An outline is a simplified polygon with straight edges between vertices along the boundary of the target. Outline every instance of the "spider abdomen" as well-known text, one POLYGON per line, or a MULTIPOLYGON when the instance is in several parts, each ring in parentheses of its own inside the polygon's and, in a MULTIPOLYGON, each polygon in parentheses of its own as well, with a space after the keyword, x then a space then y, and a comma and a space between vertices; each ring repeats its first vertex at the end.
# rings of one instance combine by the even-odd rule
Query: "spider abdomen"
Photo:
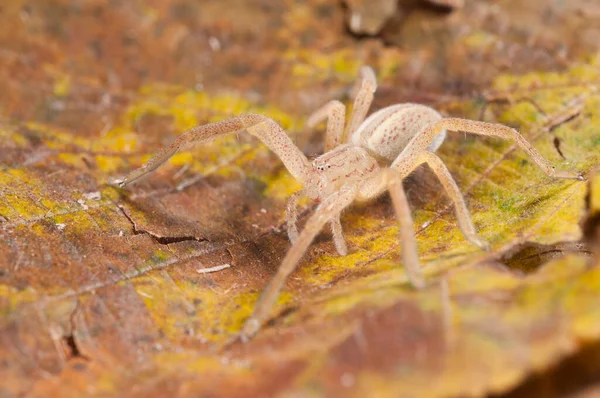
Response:
MULTIPOLYGON (((441 115, 432 108, 417 104, 407 103, 392 106, 382 109, 369 116, 353 134, 351 139, 354 144, 362 146, 379 157, 392 161, 399 155, 409 142, 409 141, 426 127, 442 119, 441 115)), ((433 140, 430 150, 435 151, 441 144, 444 138, 441 134, 433 140)))

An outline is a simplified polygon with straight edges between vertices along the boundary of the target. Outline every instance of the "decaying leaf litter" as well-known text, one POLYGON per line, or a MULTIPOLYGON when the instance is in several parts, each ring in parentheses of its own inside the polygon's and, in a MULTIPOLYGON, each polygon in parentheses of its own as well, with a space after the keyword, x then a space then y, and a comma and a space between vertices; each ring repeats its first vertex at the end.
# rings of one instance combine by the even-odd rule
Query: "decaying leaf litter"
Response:
MULTIPOLYGON (((341 213, 355 202, 361 203, 373 201, 383 194, 389 192, 399 226, 397 240, 401 242, 402 263, 408 282, 418 290, 427 287, 419 263, 411 211, 402 182, 421 165, 425 164, 434 173, 453 203, 459 228, 467 241, 483 250, 490 250, 490 244, 478 235, 463 196, 443 162, 435 153, 443 143, 448 132, 466 132, 480 136, 498 138, 512 143, 526 154, 529 160, 550 178, 585 181, 583 173, 557 168, 542 155, 518 131, 505 125, 458 118, 444 117, 433 108, 418 104, 396 104, 386 107, 367 117, 377 86, 375 72, 370 66, 361 67, 355 86, 351 112, 345 124, 346 106, 337 100, 329 101, 309 116, 306 125, 311 129, 326 120, 324 153, 310 162, 282 128, 272 119, 262 114, 244 114, 221 121, 193 127, 180 135, 173 143, 163 148, 147 162, 114 182, 123 188, 147 176, 184 149, 225 136, 245 132, 255 137, 276 154, 287 170, 303 187, 289 198, 286 208, 286 229, 291 245, 276 273, 266 286, 256 302, 250 316, 246 319, 239 335, 240 342, 245 342, 256 335, 267 320, 290 275, 294 272, 309 246, 325 226, 329 225, 336 252, 341 257, 349 254, 340 219, 341 213), (298 199, 305 197, 318 203, 302 230, 298 231, 298 199)), ((567 121, 576 110, 566 113, 567 121)))
MULTIPOLYGON (((584 40, 571 59, 537 65, 514 61, 518 74, 468 77, 467 71, 481 63, 458 64, 458 58, 479 53, 497 69, 491 45, 474 40, 484 32, 488 44, 507 36, 493 30, 482 32, 475 18, 473 32, 456 40, 454 55, 440 54, 426 41, 416 50, 382 46, 377 38, 359 40, 344 33, 344 9, 329 3, 245 5, 211 14, 212 1, 204 4, 202 18, 195 5, 151 4, 149 10, 132 5, 75 9, 65 1, 10 5, 27 23, 10 22, 3 30, 2 76, 9 82, 2 104, 1 249, 3 304, 2 338, 4 389, 10 393, 29 391, 29 395, 174 394, 183 395, 248 393, 326 395, 374 391, 395 397, 399 391, 420 396, 474 395, 508 391, 536 369, 541 371, 578 351, 581 343, 597 341, 597 274, 584 247, 566 244, 580 239, 587 183, 558 183, 545 178, 510 145, 452 135, 440 153, 467 198, 479 232, 493 243, 490 254, 469 246, 460 235, 444 195, 425 169, 407 183, 425 275, 433 282, 444 275, 451 300, 450 313, 441 306, 439 283, 419 294, 408 288, 399 264, 397 229, 388 198, 353 208, 342 217, 352 254, 338 258, 327 233, 313 246, 279 303, 280 314, 252 343, 216 354, 211 350, 237 331, 288 247, 282 224, 286 197, 298 188, 273 155, 246 136, 231 137, 182 155, 129 196, 107 184, 108 178, 137 166, 188 127, 250 111, 269 115, 280 122, 309 155, 319 152, 320 134, 311 139, 299 136, 306 114, 329 99, 343 97, 361 64, 374 65, 383 88, 375 107, 409 101, 427 102, 447 114, 504 123, 519 128, 545 156, 566 167, 591 172, 598 163, 597 108, 598 55, 584 40), (540 264, 527 274, 497 264, 525 257, 519 248, 528 243, 540 244, 542 254, 572 248, 573 254, 540 264), (448 79, 464 82, 450 87, 433 72, 447 63, 448 79), (266 38, 255 21, 271 21, 276 33, 266 38), (196 270, 226 264, 232 267, 217 273, 199 274, 196 270), (114 28, 99 39, 93 28, 103 23, 114 28), (200 175, 207 176, 180 191, 176 185, 200 175), (415 73, 415 60, 429 60, 420 73, 415 73), (218 52, 209 46, 211 36, 220 42, 218 52), (65 39, 76 28, 78 40, 65 39), (555 150, 555 136, 565 160, 555 150), (471 86, 488 98, 471 94, 471 86), (134 53, 139 63, 125 62, 134 53), (27 62, 33 58, 45 67, 27 62)), ((451 31, 461 19, 486 7, 484 2, 445 17, 451 31)), ((531 46, 552 47, 553 37, 540 36, 531 46)))

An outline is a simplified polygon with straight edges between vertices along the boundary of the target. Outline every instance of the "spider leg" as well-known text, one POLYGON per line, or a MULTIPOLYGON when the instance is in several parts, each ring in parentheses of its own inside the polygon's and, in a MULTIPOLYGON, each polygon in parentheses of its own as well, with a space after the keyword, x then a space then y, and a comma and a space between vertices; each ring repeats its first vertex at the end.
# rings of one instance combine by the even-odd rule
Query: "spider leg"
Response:
POLYGON ((430 144, 434 137, 445 130, 466 132, 484 136, 497 137, 506 140, 512 140, 523 150, 524 150, 537 166, 546 174, 550 177, 582 180, 585 178, 581 174, 563 170, 558 170, 546 159, 516 130, 507 126, 503 125, 457 118, 445 118, 426 128, 414 137, 394 163, 401 162, 403 158, 412 156, 423 150, 430 144))
POLYGON ((333 238, 334 244, 339 255, 344 256, 348 254, 348 251, 344 236, 343 237, 343 232, 340 219, 340 213, 339 215, 334 216, 330 222, 330 225, 333 238))
POLYGON ((298 231, 296 223, 298 216, 297 207, 297 203, 298 199, 302 193, 302 191, 298 191, 293 194, 289 199, 286 208, 286 217, 285 215, 287 230, 288 237, 292 245, 297 240, 298 236, 298 231))
POLYGON ((374 93, 377 87, 377 83, 375 74, 372 68, 364 65, 360 70, 358 79, 352 91, 356 93, 349 124, 345 136, 348 140, 352 135, 355 130, 356 131, 365 119, 374 97, 374 93))
POLYGON ((388 182, 388 187, 393 203, 396 216, 400 224, 400 240, 402 243, 402 257, 407 276, 415 288, 421 289, 426 285, 420 268, 419 263, 416 239, 413 227, 413 221, 410 208, 402 183, 402 177, 398 174, 394 172, 388 182))
POLYGON ((259 329, 262 324, 267 318, 287 278, 295 269, 298 263, 310 244, 326 223, 341 212, 345 208, 351 204, 356 196, 357 190, 356 185, 346 185, 339 190, 326 197, 317 208, 308 220, 305 227, 287 253, 281 265, 278 269, 275 275, 267 285, 257 303, 251 316, 245 323, 241 332, 241 338, 244 342, 254 335, 259 329))
MULTIPOLYGON (((327 119, 327 126, 324 149, 327 152, 340 145, 344 140, 344 134, 346 107, 340 101, 332 100, 317 110, 308 117, 305 127, 305 132, 309 131, 324 120, 327 119)), ((298 196, 298 192, 289 200, 286 211, 286 221, 289 240, 294 243, 298 235, 296 224, 297 218, 297 211, 296 209, 298 196)), ((331 220, 330 224, 334 242, 338 254, 343 255, 347 255, 347 247, 344 238, 339 215, 331 220)))
POLYGON ((445 189, 448 195, 454 204, 459 227, 467 240, 480 248, 485 250, 489 249, 489 244, 478 235, 472 221, 470 213, 465 202, 464 197, 451 174, 441 159, 435 153, 428 151, 423 151, 415 157, 408 158, 403 162, 396 165, 395 168, 404 170, 413 170, 421 164, 426 163, 435 174, 445 189))
POLYGON ((400 158, 401 161, 397 163, 389 169, 385 169, 377 176, 369 181, 365 181, 360 187, 358 199, 362 201, 378 196, 387 188, 392 198, 396 216, 400 223, 400 240, 402 244, 402 251, 403 263, 410 281, 417 288, 422 288, 426 285, 419 266, 417 246, 413 228, 413 222, 409 204, 402 185, 403 179, 422 163, 427 163, 441 182, 455 205, 459 226, 467 239, 478 247, 486 249, 489 245, 477 235, 463 197, 457 185, 441 159, 431 152, 425 151, 413 156, 400 158))
MULTIPOLYGON (((297 205, 298 198, 302 195, 302 191, 298 191, 291 196, 286 207, 286 222, 288 238, 293 245, 298 237, 298 232, 296 224, 298 216, 297 205)), ((344 238, 340 220, 340 216, 339 214, 331 219, 330 224, 334 243, 338 254, 344 256, 348 252, 346 243, 344 238)))
MULTIPOLYGON (((359 77, 352 91, 355 96, 352 112, 346 133, 344 133, 346 108, 340 101, 332 100, 311 114, 306 122, 305 131, 310 130, 327 118, 327 129, 325 139, 325 152, 330 151, 351 137, 353 131, 357 129, 364 120, 372 102, 377 85, 375 73, 372 68, 365 66, 360 69, 359 77)), ((339 255, 347 255, 347 246, 344 238, 339 215, 331 220, 330 224, 334 242, 339 255)), ((292 197, 288 203, 286 221, 288 233, 287 234, 293 244, 298 234, 296 226, 297 212, 295 208, 298 197, 292 197)))
POLYGON ((425 282, 419 264, 416 239, 413 228, 413 222, 409 204, 402 183, 407 174, 400 174, 397 170, 390 168, 386 168, 381 170, 378 174, 360 184, 357 199, 359 201, 367 201, 380 195, 387 189, 390 193, 394 207, 395 213, 400 225, 399 237, 402 247, 402 252, 403 265, 405 269, 409 280, 413 286, 419 289, 425 287, 425 282))
POLYGON ((255 114, 248 114, 235 117, 222 121, 195 127, 185 132, 170 145, 162 150, 138 169, 134 170, 122 178, 118 182, 121 187, 128 185, 153 171, 164 163, 174 154, 195 144, 207 141, 219 136, 246 130, 252 135, 257 137, 268 147, 277 154, 291 174, 301 182, 305 182, 310 172, 310 164, 302 152, 298 149, 280 126, 270 118, 255 114))
POLYGON ((489 250, 489 244, 478 235, 472 221, 470 213, 465 202, 464 197, 451 174, 441 159, 433 152, 425 151, 420 154, 420 161, 427 163, 444 187, 449 197, 453 201, 459 226, 463 234, 468 241, 482 249, 489 250))
POLYGON ((325 143, 324 150, 327 152, 338 146, 343 140, 346 108, 340 101, 332 100, 317 110, 308 117, 305 127, 305 133, 311 130, 325 119, 327 119, 327 128, 325 138, 325 143))

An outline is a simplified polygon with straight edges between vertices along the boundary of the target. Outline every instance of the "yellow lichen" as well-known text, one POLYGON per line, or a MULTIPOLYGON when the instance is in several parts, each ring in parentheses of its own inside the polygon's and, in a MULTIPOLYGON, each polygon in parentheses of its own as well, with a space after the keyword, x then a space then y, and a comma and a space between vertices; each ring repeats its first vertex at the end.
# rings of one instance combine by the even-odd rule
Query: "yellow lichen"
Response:
POLYGON ((62 76, 55 82, 53 92, 55 96, 60 97, 64 97, 68 95, 71 89, 71 80, 70 76, 66 75, 62 76))

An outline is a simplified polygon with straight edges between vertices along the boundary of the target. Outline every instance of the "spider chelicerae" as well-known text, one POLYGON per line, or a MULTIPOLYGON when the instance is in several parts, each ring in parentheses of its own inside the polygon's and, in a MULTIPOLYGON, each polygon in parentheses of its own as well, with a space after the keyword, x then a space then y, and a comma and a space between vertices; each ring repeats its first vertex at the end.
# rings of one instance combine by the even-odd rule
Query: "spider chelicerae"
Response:
POLYGON ((468 241, 483 249, 489 248, 487 242, 478 236, 459 188, 443 162, 435 153, 445 138, 447 131, 459 131, 511 140, 524 150, 538 167, 549 176, 558 178, 583 179, 581 174, 556 169, 515 129, 503 125, 457 118, 445 118, 430 107, 413 103, 397 104, 382 109, 366 118, 377 85, 374 71, 369 67, 362 67, 356 84, 353 110, 346 127, 346 108, 339 100, 330 101, 312 114, 306 122, 311 129, 326 119, 325 153, 310 162, 275 121, 266 116, 255 114, 247 114, 190 129, 142 166, 117 181, 122 188, 156 169, 177 152, 196 144, 226 134, 246 131, 260 139, 264 144, 277 154, 291 175, 303 184, 303 188, 289 199, 286 215, 288 236, 292 244, 277 272, 264 290, 250 317, 243 326, 241 336, 244 341, 255 334, 267 318, 287 278, 294 270, 310 244, 325 225, 329 222, 337 252, 341 255, 348 254, 340 221, 340 213, 354 201, 367 201, 377 197, 386 191, 390 192, 395 212, 400 224, 399 238, 402 244, 402 259, 408 278, 417 289, 426 286, 419 265, 416 242, 410 208, 401 181, 420 165, 426 163, 439 179, 454 204, 459 227, 468 241), (297 231, 297 200, 302 195, 318 201, 318 205, 301 232, 297 231))

